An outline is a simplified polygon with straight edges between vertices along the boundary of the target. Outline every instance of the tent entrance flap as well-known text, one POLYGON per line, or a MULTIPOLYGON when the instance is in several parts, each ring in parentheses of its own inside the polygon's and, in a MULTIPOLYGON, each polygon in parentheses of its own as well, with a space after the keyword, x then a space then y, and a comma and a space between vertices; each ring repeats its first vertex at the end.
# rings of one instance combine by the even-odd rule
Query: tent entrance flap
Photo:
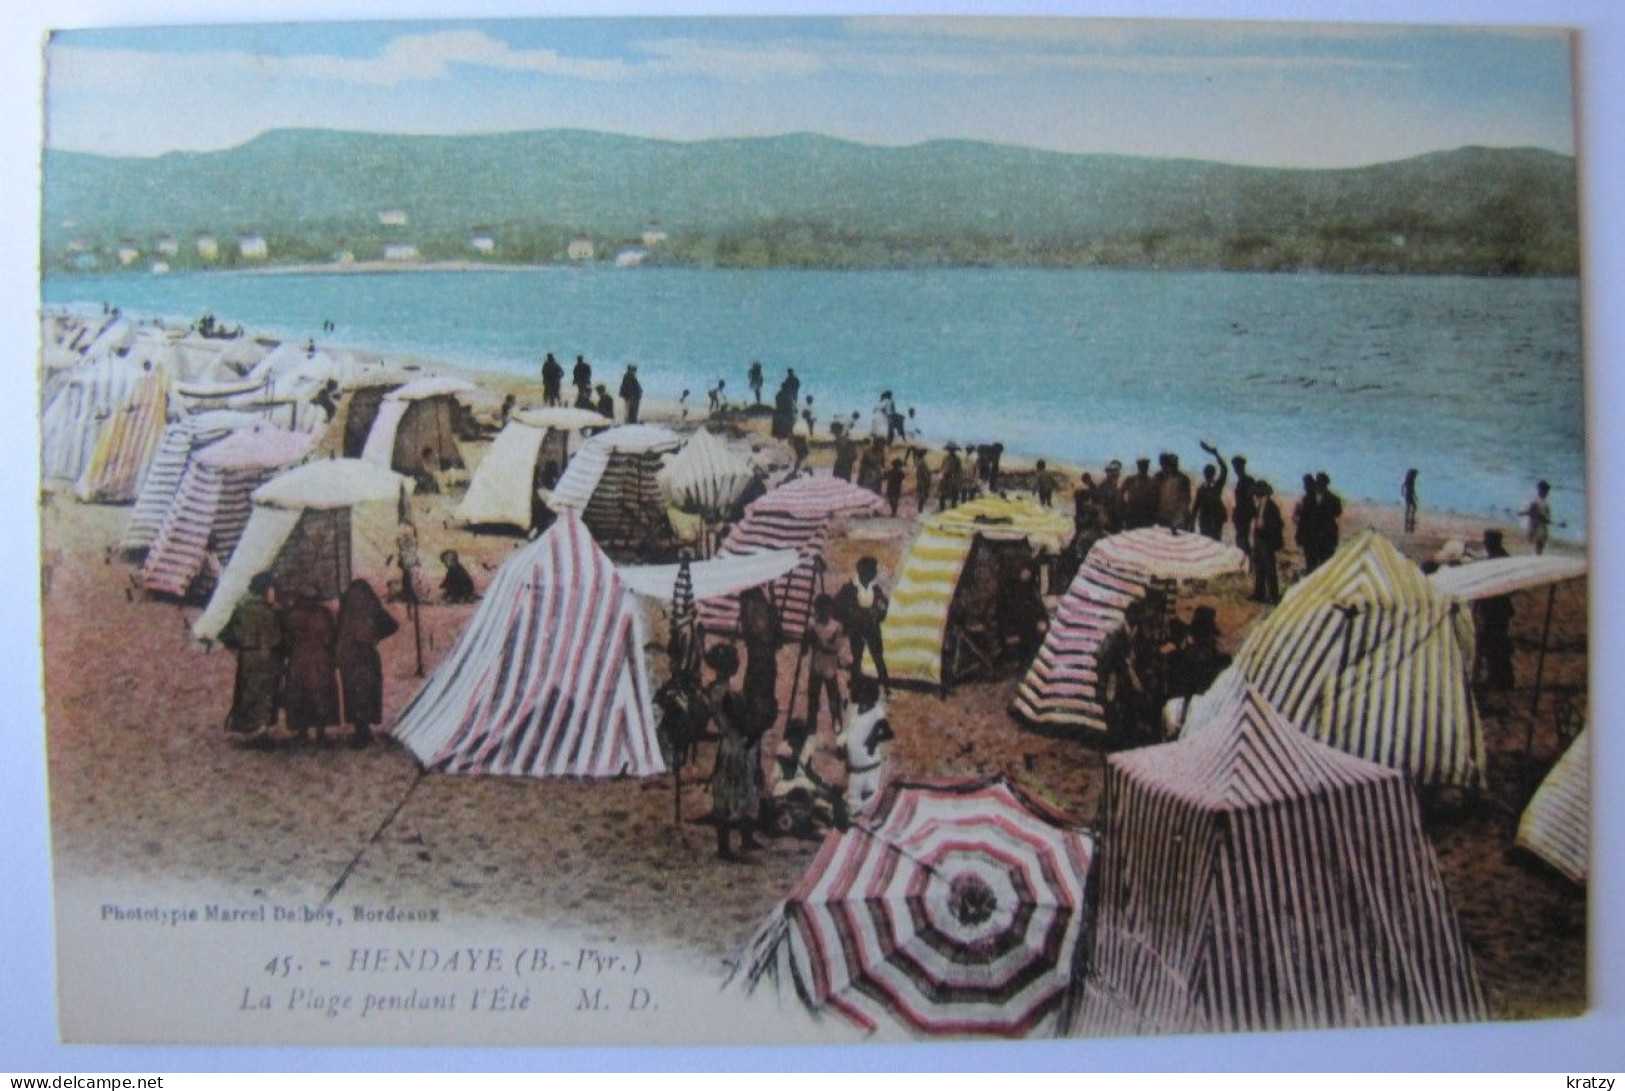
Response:
POLYGON ((351 393, 346 411, 343 439, 343 458, 360 458, 365 450, 367 438, 376 422, 382 402, 392 388, 387 386, 362 387, 351 393))
POLYGON ((999 539, 977 534, 973 541, 950 601, 946 637, 943 643, 942 681, 945 686, 976 677, 997 677, 1007 660, 1006 651, 1019 637, 1010 605, 1019 583, 1021 570, 1032 565, 1037 555, 1026 539, 999 539))
POLYGON ((274 582, 279 596, 301 592, 312 593, 320 599, 337 599, 352 581, 352 559, 351 508, 331 509, 305 509, 272 566, 274 582))

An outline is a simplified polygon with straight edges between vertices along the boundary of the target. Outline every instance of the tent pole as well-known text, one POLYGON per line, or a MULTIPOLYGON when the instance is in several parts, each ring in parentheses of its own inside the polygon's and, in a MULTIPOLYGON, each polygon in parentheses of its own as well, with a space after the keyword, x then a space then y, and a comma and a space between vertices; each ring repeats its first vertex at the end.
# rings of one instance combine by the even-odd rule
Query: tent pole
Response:
MULTIPOLYGON (((1549 637, 1554 609, 1556 584, 1549 585, 1540 647, 1538 655, 1533 694, 1530 707, 1531 717, 1536 713, 1542 693, 1544 666, 1547 653, 1549 637)), ((1529 740, 1526 746, 1526 752, 1532 744, 1534 725, 1532 719, 1529 730, 1529 740)))

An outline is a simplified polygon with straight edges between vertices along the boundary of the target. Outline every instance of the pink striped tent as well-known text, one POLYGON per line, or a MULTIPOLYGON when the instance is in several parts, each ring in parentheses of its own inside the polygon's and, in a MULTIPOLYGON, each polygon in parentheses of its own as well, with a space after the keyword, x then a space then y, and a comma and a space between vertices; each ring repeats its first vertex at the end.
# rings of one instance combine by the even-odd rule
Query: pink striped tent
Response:
POLYGON ((1028 724, 1053 726, 1076 732, 1102 734, 1110 730, 1106 695, 1102 693, 1097 658, 1107 638, 1124 625, 1124 614, 1129 604, 1143 598, 1155 584, 1147 577, 1098 566, 1092 553, 1058 604, 1046 637, 1020 685, 1011 706, 1014 713, 1028 724))
POLYGON ((1146 1032, 1209 1032, 1453 1022, 1486 1018, 1485 1000, 1405 773, 1342 752, 1303 735, 1251 688, 1214 723, 1187 740, 1112 755, 1108 760, 1102 807, 1098 905, 1090 983, 1079 1029, 1095 1025, 1146 1032))
POLYGON ((136 581, 147 591, 183 597, 194 591, 206 591, 213 577, 199 581, 208 568, 210 556, 223 569, 248 523, 253 489, 306 456, 315 444, 314 436, 267 427, 238 431, 201 451, 186 468, 171 505, 155 537, 136 581))
POLYGON ((1095 848, 1091 834, 1002 778, 936 784, 889 785, 869 820, 842 833, 830 833, 806 873, 754 937, 732 984, 746 992, 794 996, 816 1018, 830 1012, 866 1031, 921 1036, 1024 1036, 1054 1032, 1067 1018, 1083 944, 1086 879, 1095 848))
POLYGON ((644 658, 647 628, 631 592, 574 512, 566 508, 548 531, 506 560, 465 631, 391 731, 427 768, 448 772, 543 777, 651 776, 665 771, 656 737, 651 687, 644 658))
POLYGON ((143 553, 151 546, 174 500, 187 467, 202 449, 224 438, 237 429, 255 426, 258 418, 250 414, 229 410, 212 410, 181 417, 166 428, 145 474, 131 516, 119 541, 119 550, 132 554, 143 553))
MULTIPOLYGON (((803 559, 797 567, 767 586, 766 593, 780 614, 786 641, 794 641, 802 638, 810 619, 812 601, 821 588, 820 571, 830 523, 835 518, 856 515, 884 515, 888 510, 883 500, 874 493, 837 478, 811 475, 791 480, 748 504, 743 517, 729 532, 716 554, 720 558, 780 549, 795 549, 803 559)), ((732 633, 738 630, 738 603, 736 595, 704 600, 698 605, 701 625, 709 633, 732 633)))
POLYGON ((1089 563, 1127 573, 1170 580, 1207 580, 1226 574, 1245 572, 1248 558, 1241 550, 1195 533, 1178 531, 1163 527, 1147 527, 1112 535, 1099 541, 1089 553, 1089 563))

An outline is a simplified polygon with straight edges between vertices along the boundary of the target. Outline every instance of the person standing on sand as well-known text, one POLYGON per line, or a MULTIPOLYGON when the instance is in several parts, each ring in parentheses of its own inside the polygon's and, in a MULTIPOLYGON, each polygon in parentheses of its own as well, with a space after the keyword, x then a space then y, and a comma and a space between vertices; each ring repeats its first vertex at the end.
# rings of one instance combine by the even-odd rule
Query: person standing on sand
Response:
POLYGON ((583 355, 578 354, 572 372, 572 382, 578 390, 578 406, 584 400, 590 399, 592 385, 592 368, 585 360, 583 355))
POLYGON ((1293 511, 1292 518, 1295 525, 1294 542, 1303 555, 1305 575, 1311 573, 1319 566, 1321 529, 1318 507, 1318 497, 1313 474, 1304 474, 1302 478, 1302 494, 1293 511))
POLYGON ((741 851, 759 847, 752 830, 760 805, 760 735, 756 733, 744 696, 730 687, 731 680, 739 668, 739 654, 730 643, 712 646, 703 659, 712 672, 712 680, 703 693, 710 717, 718 727, 719 741, 710 783, 717 834, 717 857, 728 862, 740 859, 731 849, 729 831, 735 828, 741 832, 741 851))
POLYGON ((835 438, 835 450, 833 474, 836 478, 850 482, 857 456, 856 446, 849 433, 848 429, 839 422, 831 423, 831 430, 835 438))
POLYGON ((1039 506, 1047 509, 1053 507, 1054 480, 1047 469, 1046 460, 1040 459, 1036 461, 1034 481, 1034 488, 1039 506))
POLYGON ((741 591, 738 601, 739 626, 746 653, 743 692, 746 704, 753 714, 766 716, 769 722, 776 716, 777 655, 783 636, 782 624, 778 613, 759 586, 741 591), (764 712, 771 704, 772 714, 764 712))
POLYGON ((639 411, 643 390, 637 376, 637 364, 628 364, 619 388, 620 396, 625 404, 626 415, 625 422, 629 424, 639 423, 639 411))
POLYGON ((755 406, 762 406, 761 392, 764 384, 763 370, 760 361, 752 361, 747 374, 747 383, 752 393, 755 406))
POLYGON ((851 682, 852 705, 847 721, 837 736, 837 744, 846 765, 847 783, 844 799, 843 827, 867 812, 884 786, 888 744, 896 737, 890 726, 880 688, 872 679, 859 676, 851 682))
POLYGON ((1141 458, 1136 460, 1137 473, 1124 482, 1122 493, 1123 501, 1123 529, 1132 530, 1151 526, 1156 523, 1158 508, 1158 485, 1149 472, 1150 458, 1141 458))
POLYGON ((838 680, 844 629, 834 616, 834 601, 828 594, 819 594, 813 601, 812 618, 802 638, 809 653, 809 669, 807 725, 815 736, 822 699, 827 695, 833 733, 838 733, 842 717, 842 700, 838 680))
POLYGON ((614 406, 613 399, 604 384, 598 384, 596 388, 597 398, 595 406, 596 411, 607 420, 614 421, 614 406))
POLYGON ((547 352, 541 367, 541 375, 543 391, 543 402, 545 407, 558 407, 561 403, 561 386, 564 374, 563 369, 552 352, 547 352))
MULTIPOLYGON (((1478 660, 1488 687, 1494 692, 1508 692, 1514 687, 1513 646, 1510 630, 1514 612, 1511 595, 1505 594, 1481 599, 1474 604, 1477 633, 1478 660)), ((1483 539, 1487 559, 1508 557, 1502 532, 1493 528, 1484 530, 1483 539)))
POLYGON ((373 727, 381 722, 383 709, 383 673, 378 643, 398 632, 399 624, 387 611, 369 583, 359 578, 352 581, 340 601, 335 642, 335 656, 343 695, 344 719, 353 729, 352 746, 365 747, 371 740, 373 727))
POLYGON ((1553 520, 1552 508, 1549 501, 1550 485, 1546 480, 1540 480, 1537 484, 1537 493, 1521 514, 1527 519, 1527 539, 1534 547, 1537 555, 1543 554, 1549 535, 1553 520))
POLYGON ((1401 487, 1400 495, 1404 505, 1404 533, 1415 534, 1419 504, 1417 488, 1418 469, 1412 467, 1407 472, 1401 487))
POLYGON ((1227 481, 1228 471, 1225 461, 1216 448, 1204 441, 1200 447, 1215 460, 1203 467, 1203 484, 1196 489, 1192 504, 1192 515, 1195 526, 1200 534, 1218 542, 1229 514, 1224 503, 1224 488, 1227 481))
POLYGON ((857 485, 873 492, 878 496, 882 494, 885 465, 885 445, 883 439, 872 436, 869 446, 865 448, 859 460, 857 485))
POLYGON ((288 727, 299 742, 304 742, 310 729, 314 729, 317 745, 325 742, 326 729, 340 720, 339 695, 335 654, 336 621, 313 587, 305 587, 294 593, 293 603, 282 616, 283 639, 288 651, 283 684, 283 701, 288 727))
POLYGON ((926 452, 923 448, 916 448, 913 452, 915 467, 916 501, 918 514, 924 515, 931 491, 932 481, 932 473, 927 461, 926 452))
POLYGON ((1157 507, 1156 524, 1167 528, 1187 528, 1191 523, 1192 486, 1189 476, 1181 471, 1177 454, 1165 452, 1159 456, 1159 471, 1154 480, 1157 507))
POLYGON ((892 517, 897 516, 901 500, 904 482, 906 475, 902 459, 893 459, 885 475, 885 488, 886 496, 892 517))
POLYGON ((1100 514, 1100 529, 1106 536, 1123 531, 1123 492, 1124 484, 1120 477, 1122 466, 1121 461, 1113 459, 1104 466, 1104 477, 1094 491, 1094 503, 1100 514))
POLYGON ((881 626, 889 606, 888 596, 878 581, 878 563, 873 556, 864 556, 857 561, 855 577, 841 588, 834 599, 834 616, 840 620, 847 635, 851 652, 850 671, 854 680, 862 676, 863 649, 868 648, 875 665, 876 672, 882 686, 889 689, 889 680, 881 644, 881 626))
POLYGON ((278 693, 285 647, 280 623, 275 608, 272 575, 268 572, 261 572, 252 577, 246 594, 219 635, 220 644, 238 653, 231 708, 226 719, 226 730, 244 743, 262 741, 277 717, 278 693))
POLYGON ((1273 498, 1273 489, 1267 481, 1254 479, 1250 493, 1256 501, 1257 513, 1251 532, 1252 558, 1255 580, 1252 601, 1273 604, 1279 602, 1280 594, 1277 554, 1284 546, 1284 523, 1279 507, 1273 498))
POLYGON ((1340 538, 1339 522, 1343 514, 1343 505, 1340 497, 1330 489, 1331 478, 1323 471, 1316 475, 1315 482, 1320 530, 1319 546, 1321 551, 1320 560, 1322 564, 1331 559, 1338 549, 1340 538))
POLYGON ((959 449, 957 444, 950 442, 945 447, 944 459, 940 471, 940 481, 938 489, 938 513, 943 512, 950 506, 957 505, 959 493, 962 487, 963 469, 958 453, 959 449))
POLYGON ((883 392, 872 413, 870 434, 872 439, 876 439, 889 444, 891 426, 890 422, 894 407, 892 396, 890 391, 883 392))
POLYGON ((1235 545, 1245 553, 1251 554, 1251 532, 1257 512, 1257 505, 1254 495, 1254 478, 1247 473, 1247 458, 1237 454, 1231 458, 1231 466, 1235 473, 1235 482, 1231 519, 1235 537, 1235 545))

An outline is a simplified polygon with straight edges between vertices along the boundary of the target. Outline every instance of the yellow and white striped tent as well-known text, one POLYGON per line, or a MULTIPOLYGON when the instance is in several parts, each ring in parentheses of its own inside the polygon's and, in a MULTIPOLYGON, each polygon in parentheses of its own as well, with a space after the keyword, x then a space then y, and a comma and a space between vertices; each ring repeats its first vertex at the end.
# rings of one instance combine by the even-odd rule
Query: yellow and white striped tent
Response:
POLYGON ((1060 552, 1073 530, 1070 518, 1025 498, 1007 499, 993 494, 925 519, 903 562, 882 627, 882 642, 891 679, 941 685, 942 659, 949 611, 966 561, 978 536, 1001 540, 1026 539, 1035 551, 1060 552))
POLYGON ((1524 811, 1516 834, 1516 843, 1538 856, 1575 883, 1585 885, 1588 875, 1590 815, 1590 756, 1589 733, 1588 729, 1581 731, 1549 773, 1524 811))
POLYGON ((1405 770, 1421 785, 1481 786, 1486 765, 1481 724, 1470 686, 1476 636, 1470 611, 1462 602, 1435 589, 1417 567, 1375 531, 1367 530, 1349 541, 1326 565, 1290 589, 1278 607, 1255 627, 1235 656, 1236 666, 1287 719, 1315 738, 1368 760, 1405 770))

